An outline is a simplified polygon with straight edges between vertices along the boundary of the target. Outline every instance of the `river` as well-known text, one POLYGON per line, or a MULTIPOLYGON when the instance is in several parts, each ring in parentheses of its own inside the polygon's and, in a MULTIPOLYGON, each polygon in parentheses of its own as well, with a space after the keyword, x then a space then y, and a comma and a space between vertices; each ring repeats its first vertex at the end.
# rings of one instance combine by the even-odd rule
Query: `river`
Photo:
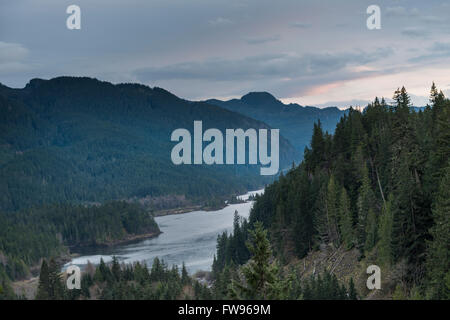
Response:
MULTIPOLYGON (((234 212, 237 210, 240 216, 248 218, 253 201, 229 205, 222 209, 215 211, 196 211, 180 214, 163 216, 155 218, 162 232, 158 237, 140 241, 133 244, 121 245, 114 247, 88 250, 65 265, 63 269, 72 264, 79 265, 82 269, 89 261, 97 265, 102 257, 105 262, 111 261, 114 255, 123 263, 144 262, 150 267, 155 257, 162 259, 170 266, 174 264, 180 266, 184 262, 189 273, 193 274, 199 270, 210 271, 214 255, 216 251, 216 244, 217 236, 225 231, 232 232, 234 212)), ((263 190, 249 192, 239 197, 244 200, 248 199, 250 195, 261 194, 263 190)))

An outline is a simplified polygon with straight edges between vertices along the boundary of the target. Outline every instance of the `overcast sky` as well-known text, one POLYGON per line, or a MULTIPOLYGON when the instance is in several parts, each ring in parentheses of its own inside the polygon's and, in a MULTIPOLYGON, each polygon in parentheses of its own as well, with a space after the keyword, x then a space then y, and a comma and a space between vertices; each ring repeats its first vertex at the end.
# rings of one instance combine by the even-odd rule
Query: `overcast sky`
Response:
POLYGON ((304 105, 358 105, 377 96, 392 97, 393 91, 399 86, 405 85, 417 105, 425 105, 432 80, 445 92, 450 94, 450 0, 444 0, 223 0, 0 0, 0 82, 13 87, 23 87, 32 78, 49 78, 62 75, 89 76, 113 82, 137 82, 162 87, 181 97, 192 100, 239 97, 250 91, 268 91, 285 102, 294 102, 304 105), (68 30, 66 26, 66 9, 71 3, 81 7, 81 30, 68 30), (373 3, 381 7, 381 30, 370 30, 366 27, 367 7, 373 3))

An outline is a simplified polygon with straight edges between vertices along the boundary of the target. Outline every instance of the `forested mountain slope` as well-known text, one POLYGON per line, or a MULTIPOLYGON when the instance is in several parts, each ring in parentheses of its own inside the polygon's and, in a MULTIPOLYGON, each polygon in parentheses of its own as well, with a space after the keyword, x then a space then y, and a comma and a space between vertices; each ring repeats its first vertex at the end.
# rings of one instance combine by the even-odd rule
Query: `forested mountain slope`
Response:
POLYGON ((214 268, 219 290, 225 291, 219 283, 226 283, 235 271, 235 266, 245 263, 251 256, 244 242, 249 238, 248 228, 252 228, 260 221, 269 232, 271 243, 278 261, 283 265, 301 259, 325 246, 341 250, 357 250, 360 260, 368 264, 378 264, 381 268, 387 296, 419 298, 448 299, 450 295, 450 201, 450 101, 432 85, 430 105, 424 111, 414 112, 409 108, 410 100, 405 88, 396 91, 394 97, 395 103, 391 106, 377 99, 362 112, 351 110, 337 124, 334 135, 324 133, 320 122, 315 124, 310 146, 305 152, 305 160, 297 167, 266 188, 264 195, 257 197, 248 222, 236 222, 234 234, 219 236, 217 257, 214 268))
POLYGON ((320 120, 324 130, 333 133, 336 124, 346 112, 334 107, 324 108, 320 108, 305 106, 301 106, 297 104, 284 104, 269 93, 265 92, 253 92, 245 95, 240 99, 235 99, 227 101, 222 101, 215 99, 208 100, 207 102, 250 117, 264 122, 274 128, 279 128, 281 133, 286 137, 302 156, 306 146, 309 144, 314 123, 320 120))
MULTIPOLYGON (((192 165, 176 166, 170 160, 171 149, 176 143, 170 141, 172 130, 183 127, 193 132, 193 120, 203 120, 203 129, 212 128, 224 129, 229 128, 269 128, 266 124, 206 103, 190 102, 179 98, 163 89, 134 84, 123 84, 115 85, 89 78, 61 77, 49 80, 33 79, 24 89, 13 89, 0 85, 0 210, 15 210, 33 205, 67 201, 75 203, 100 202, 109 200, 177 195, 196 201, 227 195, 258 187, 270 180, 261 177, 257 166, 196 166, 192 165)), ((284 138, 280 136, 280 162, 282 166, 290 164, 295 157, 295 151, 284 138)))
MULTIPOLYGON (((100 206, 78 206, 67 204, 49 205, 13 212, 1 212, 0 217, 0 244, 0 287, 6 288, 9 280, 25 279, 31 276, 30 271, 35 271, 42 258, 55 258, 60 262, 68 257, 69 249, 85 246, 107 246, 119 243, 158 235, 160 231, 151 214, 138 205, 118 201, 106 203, 100 206)), ((0 301, 2 296, 0 291, 0 301)))

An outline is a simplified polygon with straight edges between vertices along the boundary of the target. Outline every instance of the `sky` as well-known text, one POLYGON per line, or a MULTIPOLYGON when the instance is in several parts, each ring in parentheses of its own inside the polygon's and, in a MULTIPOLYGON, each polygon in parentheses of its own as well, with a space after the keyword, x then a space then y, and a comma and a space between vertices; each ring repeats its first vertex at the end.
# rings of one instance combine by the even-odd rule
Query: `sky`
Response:
POLYGON ((185 99, 193 100, 238 98, 251 91, 267 91, 284 102, 304 105, 345 107, 363 105, 377 96, 391 98, 396 87, 405 86, 411 95, 414 105, 426 105, 432 81, 446 94, 450 93, 450 0, 442 0, 196 0, 0 0, 0 83, 21 89, 33 78, 47 79, 58 76, 88 76, 115 83, 136 82, 164 88, 185 99), (74 4, 81 8, 81 30, 70 30, 66 27, 67 7, 74 4), (366 21, 370 15, 366 12, 369 5, 378 5, 381 10, 381 30, 368 30, 366 21))

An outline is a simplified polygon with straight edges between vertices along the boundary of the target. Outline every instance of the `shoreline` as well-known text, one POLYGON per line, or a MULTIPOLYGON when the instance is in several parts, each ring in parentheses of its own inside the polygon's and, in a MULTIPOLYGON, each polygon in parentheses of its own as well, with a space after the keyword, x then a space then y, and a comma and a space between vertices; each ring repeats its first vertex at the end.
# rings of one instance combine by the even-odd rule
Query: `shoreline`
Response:
MULTIPOLYGON (((174 208, 157 210, 152 213, 155 218, 158 217, 170 215, 174 215, 187 213, 197 211, 203 211, 207 212, 220 210, 230 205, 235 204, 246 203, 252 200, 246 199, 241 201, 231 202, 225 202, 219 206, 212 206, 194 205, 190 205, 174 208)), ((264 189, 258 189, 260 190, 247 191, 244 195, 250 193, 259 191, 264 189)), ((243 194, 236 197, 238 198, 243 196, 243 194)))
POLYGON ((154 212, 154 218, 163 216, 172 215, 183 214, 195 211, 204 211, 206 212, 220 210, 229 205, 225 203, 221 206, 213 207, 205 207, 200 205, 194 206, 178 207, 176 208, 159 210, 154 212))
MULTIPOLYGON (((135 234, 126 235, 123 239, 118 240, 106 241, 101 243, 91 244, 83 244, 75 246, 66 246, 68 252, 62 254, 56 258, 58 264, 63 268, 63 266, 71 261, 75 258, 83 255, 83 250, 90 248, 100 249, 105 248, 111 248, 117 246, 135 243, 147 239, 157 238, 163 232, 159 230, 158 232, 151 232, 137 235, 135 234)), ((153 213, 154 218, 170 215, 174 215, 183 214, 196 211, 203 211, 207 212, 220 210, 230 205, 252 201, 247 199, 243 200, 235 203, 233 202, 224 202, 222 205, 213 207, 209 206, 196 205, 192 205, 170 209, 160 210, 153 213)), ((24 293, 29 298, 34 298, 39 280, 38 270, 40 265, 33 266, 33 271, 28 278, 20 280, 12 281, 12 285, 16 294, 24 293)), ((245 195, 255 191, 249 191, 243 195, 245 195)))
POLYGON ((153 238, 158 236, 162 233, 159 229, 157 232, 153 232, 140 234, 130 234, 128 235, 124 238, 95 244, 94 247, 101 248, 106 248, 113 247, 119 245, 123 245, 131 243, 135 241, 138 241, 153 238))
POLYGON ((160 235, 163 231, 154 232, 139 234, 130 234, 122 239, 113 240, 105 242, 98 243, 92 244, 81 244, 74 246, 68 246, 70 253, 71 257, 80 255, 77 249, 92 248, 108 248, 120 245, 124 245, 132 243, 136 241, 140 241, 142 240, 154 238, 160 235))

